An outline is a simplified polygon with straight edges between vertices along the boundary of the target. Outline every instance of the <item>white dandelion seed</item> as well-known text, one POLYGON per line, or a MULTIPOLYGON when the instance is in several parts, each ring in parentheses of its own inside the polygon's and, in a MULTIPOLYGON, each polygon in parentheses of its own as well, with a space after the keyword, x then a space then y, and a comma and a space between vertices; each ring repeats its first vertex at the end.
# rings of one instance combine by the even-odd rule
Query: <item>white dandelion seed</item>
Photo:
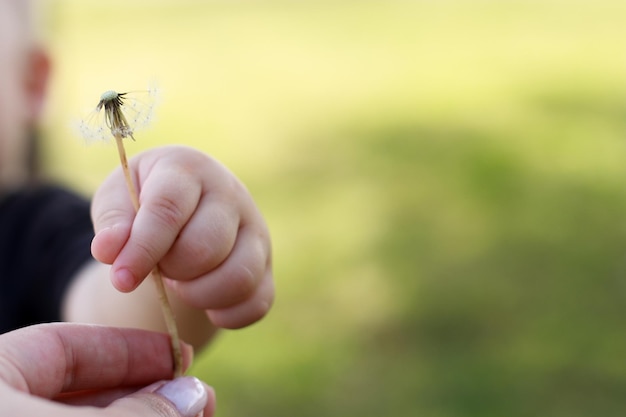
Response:
POLYGON ((129 137, 134 140, 133 132, 147 127, 154 118, 154 110, 158 102, 158 91, 155 87, 145 90, 120 93, 110 90, 103 93, 95 109, 85 118, 77 123, 76 129, 79 135, 89 142, 101 140, 108 141, 119 134, 122 138, 129 137))

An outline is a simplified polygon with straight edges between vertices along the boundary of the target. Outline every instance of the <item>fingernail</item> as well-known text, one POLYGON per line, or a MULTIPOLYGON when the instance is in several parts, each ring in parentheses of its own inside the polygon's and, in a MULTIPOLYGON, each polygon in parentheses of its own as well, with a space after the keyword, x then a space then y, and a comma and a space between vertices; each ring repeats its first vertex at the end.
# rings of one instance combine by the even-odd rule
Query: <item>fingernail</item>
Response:
POLYGON ((186 376, 175 379, 167 383, 154 392, 162 396, 171 402, 183 417, 194 417, 204 409, 207 403, 208 395, 203 383, 195 377, 186 376))
POLYGON ((121 269, 114 271, 114 286, 119 290, 125 292, 129 292, 135 289, 137 285, 134 275, 127 269, 121 269))

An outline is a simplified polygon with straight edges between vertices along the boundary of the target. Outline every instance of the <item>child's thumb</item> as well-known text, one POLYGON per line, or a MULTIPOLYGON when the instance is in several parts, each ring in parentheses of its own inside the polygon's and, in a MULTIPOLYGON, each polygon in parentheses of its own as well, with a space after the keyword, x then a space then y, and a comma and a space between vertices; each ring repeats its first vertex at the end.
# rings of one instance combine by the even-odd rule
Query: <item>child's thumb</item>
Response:
POLYGON ((215 395, 213 389, 196 378, 187 376, 178 378, 164 383, 153 385, 136 393, 113 402, 107 409, 111 416, 121 417, 126 416, 167 417, 194 417, 199 415, 205 417, 213 416, 215 405, 215 395))

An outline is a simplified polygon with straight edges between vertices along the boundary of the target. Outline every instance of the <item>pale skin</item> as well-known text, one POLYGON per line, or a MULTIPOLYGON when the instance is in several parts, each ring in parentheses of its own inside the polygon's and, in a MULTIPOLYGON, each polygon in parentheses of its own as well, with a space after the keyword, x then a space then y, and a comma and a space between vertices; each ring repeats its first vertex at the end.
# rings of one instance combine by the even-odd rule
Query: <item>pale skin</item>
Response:
POLYGON ((92 204, 92 217, 96 234, 92 244, 92 253, 102 264, 89 265, 81 272, 67 295, 65 313, 67 320, 122 326, 131 326, 163 331, 164 326, 155 294, 147 283, 138 287, 157 262, 166 277, 182 338, 198 347, 202 346, 214 332, 215 327, 240 328, 256 322, 268 312, 273 298, 273 287, 269 233, 262 217, 244 186, 222 165, 213 159, 190 148, 176 146, 150 150, 129 161, 139 192, 141 207, 136 216, 120 168, 103 183, 94 196, 92 204))
MULTIPOLYGON (((154 416, 159 417, 193 417, 203 413, 204 417, 213 417, 215 409, 215 394, 211 388, 195 378, 189 377, 180 378, 170 382, 172 361, 167 335, 134 329, 124 329, 62 323, 32 326, 0 336, 0 397, 2 401, 1 416, 106 417, 154 416)), ((192 358, 191 346, 183 345, 184 363, 188 366, 192 358)))
MULTIPOLYGON (((266 315, 274 298, 269 231, 264 220, 246 188, 229 170, 212 158, 192 148, 173 146, 153 149, 130 158, 130 168, 138 190, 141 207, 137 214, 131 203, 121 169, 115 170, 94 193, 91 211, 95 234, 91 249, 96 261, 88 262, 75 277, 63 301, 62 312, 65 321, 80 322, 163 331, 165 327, 158 301, 149 280, 141 284, 157 263, 164 274, 182 339, 197 349, 205 346, 219 328, 240 328, 254 323, 266 315)), ((0 182, 4 188, 19 188, 24 178, 24 139, 39 117, 45 95, 49 65, 48 57, 32 40, 22 12, 23 0, 0 0, 0 156, 0 182)), ((12 365, 3 358, 3 352, 32 348, 31 364, 44 374, 51 361, 36 345, 42 342, 67 340, 76 355, 88 355, 93 346, 88 338, 80 337, 85 328, 64 324, 40 334, 38 327, 0 336, 0 394, 17 388, 5 376, 12 365)), ((11 398, 11 413, 5 414, 3 405, 0 415, 34 415, 29 407, 45 406, 38 397, 54 399, 61 391, 43 395, 35 390, 11 398)), ((170 371, 144 377, 134 388, 172 377, 170 371)), ((141 358, 160 366, 171 365, 169 351, 163 350, 158 357, 141 358)), ((68 415, 68 409, 52 408, 41 415, 68 415)), ((208 397, 205 416, 211 415, 212 393, 207 387, 208 397)), ((147 339, 167 340, 162 334, 141 333, 147 339)), ((84 361, 86 368, 101 369, 102 363, 84 361)), ((115 384, 109 381, 106 386, 90 386, 96 391, 113 388, 115 384)), ((91 410, 80 412, 82 416, 100 415, 91 410)), ((111 331, 98 327, 94 334, 111 331)), ((183 415, 170 409, 168 416, 183 415)), ((113 415, 162 415, 147 413, 113 415)))

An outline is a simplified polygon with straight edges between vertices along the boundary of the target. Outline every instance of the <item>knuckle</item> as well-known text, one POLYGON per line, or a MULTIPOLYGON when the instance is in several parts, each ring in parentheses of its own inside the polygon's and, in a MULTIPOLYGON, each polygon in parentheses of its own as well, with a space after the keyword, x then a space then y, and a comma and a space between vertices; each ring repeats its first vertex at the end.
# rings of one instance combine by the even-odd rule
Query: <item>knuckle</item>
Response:
POLYGON ((184 242, 184 250, 188 258, 193 260, 198 265, 206 272, 212 269, 222 262, 226 258, 228 254, 219 240, 214 239, 212 236, 203 236, 195 240, 189 239, 184 242))
POLYGON ((184 216, 183 211, 177 201, 174 199, 163 196, 157 199, 156 199, 150 203, 152 213, 158 220, 161 223, 166 227, 171 229, 175 229, 180 227, 184 216))
POLYGON ((157 255, 159 249, 156 241, 152 240, 142 239, 136 239, 134 243, 135 248, 137 251, 139 256, 153 264, 156 264, 158 260, 157 255))
POLYGON ((120 220, 127 220, 128 214, 126 211, 120 208, 111 208, 100 212, 94 216, 93 222, 96 227, 101 228, 118 223, 120 223, 120 220))
POLYGON ((257 246, 249 251, 246 264, 241 263, 236 265, 232 273, 229 278, 229 282, 232 293, 232 298, 235 303, 247 300, 256 292, 266 270, 267 260, 261 247, 257 246))
POLYGON ((271 301, 265 300, 260 300, 256 302, 251 306, 249 320, 249 324, 251 324, 258 321, 267 315, 271 307, 271 301))
POLYGON ((191 280, 208 273, 213 270, 224 261, 228 253, 223 253, 219 245, 215 245, 207 239, 178 239, 161 260, 161 266, 166 274, 172 278, 183 280, 191 280))
POLYGON ((239 300, 245 299, 256 290, 257 278, 253 270, 244 265, 240 265, 230 278, 230 282, 235 298, 239 300))

